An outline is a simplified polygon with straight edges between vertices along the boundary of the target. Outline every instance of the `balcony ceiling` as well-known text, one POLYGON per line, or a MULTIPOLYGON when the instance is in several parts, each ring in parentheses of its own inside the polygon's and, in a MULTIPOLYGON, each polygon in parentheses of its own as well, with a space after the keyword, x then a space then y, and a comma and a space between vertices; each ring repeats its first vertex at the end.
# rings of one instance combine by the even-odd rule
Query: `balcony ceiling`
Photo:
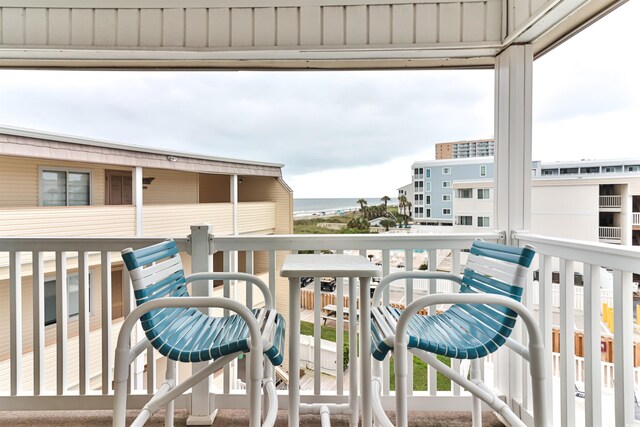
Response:
POLYGON ((533 43, 535 56, 541 55, 625 2, 626 0, 276 0, 0 0, 0 68, 56 68, 273 69, 356 69, 494 67, 494 56, 512 44, 533 43))

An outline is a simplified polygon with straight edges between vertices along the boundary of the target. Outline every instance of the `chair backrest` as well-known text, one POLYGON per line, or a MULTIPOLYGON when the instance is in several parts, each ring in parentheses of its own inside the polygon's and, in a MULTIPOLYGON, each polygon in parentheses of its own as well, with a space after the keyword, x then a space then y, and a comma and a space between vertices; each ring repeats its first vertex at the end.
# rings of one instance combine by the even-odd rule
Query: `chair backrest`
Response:
MULTIPOLYGON (((460 292, 465 293, 489 293, 507 296, 517 301, 521 301, 523 289, 527 282, 527 274, 535 253, 534 249, 528 246, 521 248, 480 241, 475 241, 472 245, 463 276, 460 292)), ((512 310, 502 306, 473 304, 475 305, 459 304, 457 310, 463 310, 465 317, 469 316, 479 321, 478 328, 484 335, 499 346, 504 343, 504 338, 509 336, 516 321, 517 314, 512 310)), ((488 347, 490 352, 495 351, 497 347, 492 349, 491 343, 488 347)))
MULTIPOLYGON (((149 300, 170 296, 175 297, 188 296, 184 272, 178 249, 174 241, 168 240, 157 244, 136 250, 129 248, 122 251, 122 257, 131 276, 134 294, 138 306, 149 300)), ((154 339, 157 333, 156 328, 164 319, 178 315, 194 309, 176 308, 165 308, 163 309, 153 310, 143 315, 140 319, 142 326, 150 340, 154 339)))

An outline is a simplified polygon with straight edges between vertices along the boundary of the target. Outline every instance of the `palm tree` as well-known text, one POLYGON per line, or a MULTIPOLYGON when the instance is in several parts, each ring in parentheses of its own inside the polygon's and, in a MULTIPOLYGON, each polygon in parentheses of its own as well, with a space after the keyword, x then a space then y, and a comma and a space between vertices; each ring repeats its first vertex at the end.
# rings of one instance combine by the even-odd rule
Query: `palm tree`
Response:
POLYGON ((406 214, 406 206, 408 202, 408 201, 405 195, 401 195, 398 197, 399 203, 399 208, 402 209, 402 213, 405 214, 406 214))
POLYGON ((384 204, 384 209, 385 215, 386 217, 387 211, 388 206, 387 205, 389 200, 390 202, 391 198, 385 195, 385 196, 382 197, 381 200, 384 204))
POLYGON ((367 202, 365 199, 361 198, 356 203, 360 204, 361 209, 360 207, 362 213, 364 214, 366 210, 367 202))

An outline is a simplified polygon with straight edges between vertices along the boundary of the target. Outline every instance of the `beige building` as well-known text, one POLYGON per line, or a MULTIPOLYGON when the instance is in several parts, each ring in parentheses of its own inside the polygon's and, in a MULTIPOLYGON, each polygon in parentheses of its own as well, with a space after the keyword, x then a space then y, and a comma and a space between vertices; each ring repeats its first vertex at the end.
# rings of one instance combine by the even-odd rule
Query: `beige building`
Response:
POLYGON ((481 140, 461 141, 453 142, 437 143, 435 146, 436 156, 436 160, 447 159, 454 159, 463 158, 494 156, 494 139, 483 139, 481 140))
MULTIPOLYGON (((640 245, 640 175, 633 173, 608 173, 610 174, 578 175, 544 175, 532 179, 532 219, 531 232, 562 238, 627 245, 640 245)), ((494 228, 493 219, 493 180, 476 180, 474 181, 457 181, 453 183, 454 192, 453 207, 454 217, 454 231, 459 232, 481 231, 485 227, 494 228)))
MULTIPOLYGON (((211 223, 214 235, 263 235, 292 233, 292 191, 282 179, 282 165, 212 157, 159 150, 12 128, 0 128, 0 236, 7 237, 182 237, 190 235, 190 225, 211 223)), ((101 256, 89 254, 89 282, 90 330, 100 329, 103 297, 111 297, 112 320, 124 316, 124 283, 121 258, 114 253, 110 260, 111 294, 102 295, 101 256)), ((46 253, 43 259, 45 346, 56 341, 56 253, 46 253)), ((32 348, 33 311, 32 304, 33 286, 31 254, 22 254, 20 269, 22 273, 22 300, 23 350, 28 353, 32 348)), ((79 302, 78 255, 74 252, 65 254, 68 288, 69 339, 78 335, 78 306, 79 302)), ((0 255, 0 301, 6 303, 9 299, 10 256, 5 252, 0 255)), ((9 358, 9 310, 0 310, 0 356, 0 362, 9 358)), ((254 273, 265 276, 269 270, 267 252, 256 252, 252 254, 254 273)), ((223 264, 222 253, 215 253, 214 270, 221 271, 223 264)), ((245 264, 245 253, 238 252, 237 269, 243 271, 245 264)), ((280 265, 284 257, 278 252, 276 263, 280 265)), ((189 266, 188 255, 184 254, 185 268, 189 266)))

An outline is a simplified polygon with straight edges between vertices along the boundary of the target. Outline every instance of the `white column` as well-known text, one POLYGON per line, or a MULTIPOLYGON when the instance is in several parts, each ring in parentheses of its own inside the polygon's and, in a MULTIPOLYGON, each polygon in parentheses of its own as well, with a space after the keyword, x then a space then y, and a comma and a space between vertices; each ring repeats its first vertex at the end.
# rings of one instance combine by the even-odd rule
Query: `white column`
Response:
POLYGON ((135 221, 135 237, 142 237, 142 218, 143 196, 143 184, 142 180, 143 176, 143 172, 142 167, 135 167, 133 171, 133 180, 132 178, 133 188, 132 190, 133 194, 133 202, 136 210, 135 221))
POLYGON ((495 159, 494 167, 495 183, 494 211, 496 228, 507 232, 507 243, 513 230, 529 230, 531 222, 531 168, 532 81, 533 49, 528 45, 516 45, 508 48, 496 58, 495 85, 495 159))
MULTIPOLYGON (((516 45, 508 48, 496 58, 495 73, 495 119, 494 212, 496 228, 506 232, 506 243, 511 244, 511 235, 514 230, 529 230, 531 222, 531 166, 532 80, 533 53, 531 45, 516 45)), ((505 350, 500 350, 497 355, 497 362, 495 372, 497 387, 506 394, 508 403, 512 406, 518 404, 512 400, 522 397, 522 371, 519 367, 520 361, 519 357, 505 350)), ((520 336, 516 329, 514 336, 520 336)))
POLYGON ((620 216, 621 238, 621 245, 632 245, 632 234, 633 226, 632 216, 633 204, 632 195, 628 184, 621 185, 621 212, 620 216))
POLYGON ((238 183, 239 185, 238 175, 232 175, 230 181, 230 202, 232 203, 233 219, 233 235, 238 235, 238 183))
MULTIPOLYGON (((187 420, 187 425, 211 425, 215 418, 216 413, 214 395, 210 394, 212 382, 212 377, 210 376, 192 388, 191 408, 191 412, 187 420)), ((211 235, 211 226, 207 224, 191 226, 191 251, 192 273, 201 272, 213 272, 213 258, 211 254, 209 239, 211 235)), ((192 295, 209 297, 213 296, 213 287, 210 280, 206 286, 201 281, 193 282, 192 289, 192 295)), ((192 369, 193 374, 204 368, 209 363, 203 362, 193 364, 192 369)))

